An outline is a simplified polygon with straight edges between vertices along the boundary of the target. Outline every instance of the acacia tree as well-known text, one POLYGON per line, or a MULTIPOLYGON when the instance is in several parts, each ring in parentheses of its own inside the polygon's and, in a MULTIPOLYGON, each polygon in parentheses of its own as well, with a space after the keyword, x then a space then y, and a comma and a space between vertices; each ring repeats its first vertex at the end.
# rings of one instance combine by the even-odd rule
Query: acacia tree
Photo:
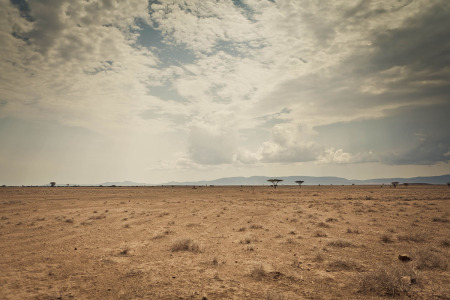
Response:
POLYGON ((284 181, 280 179, 271 179, 267 180, 267 181, 271 182, 273 187, 276 189, 279 182, 284 181))
POLYGON ((399 183, 400 182, 392 182, 393 183, 391 183, 393 187, 394 185, 395 189, 399 183))
POLYGON ((301 188, 301 184, 305 182, 300 180, 299 181, 295 181, 301 188))
POLYGON ((56 182, 50 182, 50 184, 53 188, 56 184, 56 182))
POLYGON ((404 185, 406 188, 409 184, 408 183, 404 183, 404 185))

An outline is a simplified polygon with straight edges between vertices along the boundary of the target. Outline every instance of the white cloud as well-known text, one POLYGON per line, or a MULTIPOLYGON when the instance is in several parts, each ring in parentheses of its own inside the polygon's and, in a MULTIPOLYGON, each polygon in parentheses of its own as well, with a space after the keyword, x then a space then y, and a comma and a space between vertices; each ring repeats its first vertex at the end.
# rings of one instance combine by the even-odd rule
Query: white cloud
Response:
MULTIPOLYGON (((127 154, 126 143, 132 142, 158 156, 151 161, 173 159, 166 168, 187 167, 200 170, 204 166, 231 167, 285 163, 349 164, 375 160, 386 162, 386 152, 369 151, 353 143, 341 145, 337 136, 332 144, 321 141, 315 127, 346 122, 350 124, 383 118, 409 107, 430 107, 447 102, 448 89, 447 46, 444 41, 448 33, 448 3, 442 0, 431 3, 427 1, 335 1, 245 0, 238 4, 230 0, 207 1, 195 0, 154 1, 150 4, 140 0, 118 1, 109 0, 87 1, 27 1, 29 9, 21 11, 9 1, 0 0, 0 92, 0 118, 47 121, 65 126, 82 127, 117 141, 125 141, 122 152, 127 154), (148 48, 139 43, 143 22, 152 26, 148 48), (165 149, 157 151, 151 147, 154 140, 166 140, 165 149), (164 55, 185 55, 190 59, 168 60, 164 55)), ((391 163, 405 163, 442 161, 448 149, 444 133, 418 146, 419 155, 410 154, 407 160, 393 159, 391 163), (436 151, 430 146, 431 141, 440 145, 436 151)))

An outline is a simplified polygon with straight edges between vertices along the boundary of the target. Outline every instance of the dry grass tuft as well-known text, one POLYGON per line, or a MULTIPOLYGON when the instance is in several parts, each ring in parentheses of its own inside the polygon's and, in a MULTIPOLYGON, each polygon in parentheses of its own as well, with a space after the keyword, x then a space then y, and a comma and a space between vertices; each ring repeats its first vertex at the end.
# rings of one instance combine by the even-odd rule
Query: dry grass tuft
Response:
POLYGON ((439 270, 446 271, 448 268, 448 262, 446 257, 437 252, 430 249, 421 249, 415 251, 413 257, 417 269, 422 270, 439 270))
POLYGON ((402 265, 390 265, 392 266, 381 267, 375 270, 365 273, 360 277, 359 284, 359 292, 365 294, 375 294, 383 297, 388 296, 400 296, 406 294, 410 289, 412 282, 416 282, 417 278, 415 273, 410 266, 402 265))
POLYGON ((130 249, 126 248, 124 249, 123 250, 119 252, 119 255, 125 256, 129 254, 130 249))
POLYGON ((328 224, 324 222, 320 222, 316 225, 319 227, 325 228, 329 228, 332 227, 328 224))
POLYGON ((393 243, 393 239, 391 235, 385 234, 381 236, 380 240, 384 243, 393 243))
POLYGON ((250 274, 251 277, 257 280, 262 280, 267 274, 267 272, 262 264, 257 264, 259 265, 256 265, 251 269, 250 274))
POLYGON ((177 240, 176 240, 172 243, 171 250, 172 252, 183 251, 197 252, 201 252, 201 250, 199 244, 193 241, 192 239, 188 238, 182 238, 177 240))
POLYGON ((398 240, 401 241, 417 242, 417 243, 426 241, 427 235, 425 232, 417 232, 415 233, 399 235, 397 237, 398 240))
POLYGON ((360 265, 356 262, 352 260, 348 259, 337 259, 327 264, 327 268, 332 271, 343 271, 360 270, 362 269, 360 265))
POLYGON ((266 294, 265 299, 268 300, 283 300, 286 298, 283 295, 278 292, 270 291, 269 290, 266 294))
POLYGON ((254 224, 253 223, 250 227, 250 229, 261 229, 264 227, 262 225, 254 224))
POLYGON ((355 245, 349 241, 343 240, 333 240, 335 241, 330 241, 327 245, 329 246, 341 248, 348 247, 352 247, 355 245))
POLYGON ((440 246, 445 247, 450 247, 450 239, 445 239, 440 242, 440 246))
POLYGON ((326 233, 322 231, 316 231, 314 236, 317 237, 327 237, 327 233, 326 233))
POLYGON ((173 231, 169 229, 159 232, 155 232, 153 236, 152 235, 152 239, 158 239, 163 238, 172 233, 173 233, 173 231))
POLYGON ((435 217, 431 220, 434 222, 439 222, 446 223, 450 222, 450 220, 446 218, 440 217, 435 217))

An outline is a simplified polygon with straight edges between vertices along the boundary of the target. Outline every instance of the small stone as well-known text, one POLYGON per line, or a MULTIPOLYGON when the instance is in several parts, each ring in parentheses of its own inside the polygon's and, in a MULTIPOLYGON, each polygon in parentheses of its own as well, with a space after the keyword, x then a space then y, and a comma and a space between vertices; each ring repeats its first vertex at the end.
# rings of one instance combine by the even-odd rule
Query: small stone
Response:
POLYGON ((408 262, 412 260, 409 256, 405 254, 402 254, 398 256, 398 259, 403 262, 408 262))
POLYGON ((406 285, 410 285, 414 283, 415 283, 415 279, 411 278, 411 276, 402 276, 401 278, 401 282, 406 285))

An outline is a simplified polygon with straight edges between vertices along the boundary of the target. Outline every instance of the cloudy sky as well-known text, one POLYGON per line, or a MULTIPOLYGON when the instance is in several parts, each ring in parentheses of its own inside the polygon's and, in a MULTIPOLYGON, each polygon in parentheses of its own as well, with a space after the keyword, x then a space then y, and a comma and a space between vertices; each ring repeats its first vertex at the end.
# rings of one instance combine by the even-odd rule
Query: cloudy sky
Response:
POLYGON ((446 0, 339 0, 182 0, 162 1, 121 0, 0 0, 0 184, 91 183, 128 180, 149 183, 257 175, 274 176, 338 176, 354 179, 401 176, 438 175, 450 173, 450 2, 446 0))

